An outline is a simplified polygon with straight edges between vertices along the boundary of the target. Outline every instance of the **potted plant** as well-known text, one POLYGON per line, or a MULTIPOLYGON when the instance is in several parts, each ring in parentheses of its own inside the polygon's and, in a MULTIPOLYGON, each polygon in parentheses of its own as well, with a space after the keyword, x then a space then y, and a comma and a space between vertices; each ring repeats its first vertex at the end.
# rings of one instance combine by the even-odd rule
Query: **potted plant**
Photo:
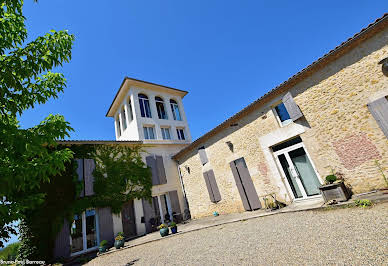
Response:
POLYGON ((350 198, 350 194, 343 181, 343 180, 338 178, 336 174, 332 173, 331 175, 326 176, 326 180, 325 184, 319 187, 320 190, 326 202, 334 200, 337 201, 346 201, 350 198))
POLYGON ((177 226, 175 222, 171 222, 169 226, 171 230, 172 235, 173 234, 177 233, 177 226))
POLYGON ((167 236, 168 234, 169 236, 169 230, 167 225, 165 224, 161 224, 158 228, 160 231, 160 235, 163 237, 167 236))
POLYGON ((107 240, 102 240, 100 243, 99 248, 99 252, 102 253, 106 252, 107 250, 108 243, 107 240))
POLYGON ((125 241, 124 236, 125 235, 121 232, 119 232, 115 238, 115 242, 114 245, 116 249, 119 249, 124 246, 125 241))

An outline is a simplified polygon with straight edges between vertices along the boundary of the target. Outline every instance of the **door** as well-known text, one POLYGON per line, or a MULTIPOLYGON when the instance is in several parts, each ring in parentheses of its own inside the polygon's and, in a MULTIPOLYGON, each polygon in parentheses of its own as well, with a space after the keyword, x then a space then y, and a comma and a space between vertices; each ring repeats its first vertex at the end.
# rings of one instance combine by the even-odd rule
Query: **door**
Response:
POLYGON ((245 210, 250 211, 262 208, 261 207, 261 204, 250 175, 244 159, 245 158, 240 158, 230 163, 230 166, 235 179, 238 190, 245 210))
POLYGON ((99 235, 97 223, 98 221, 96 211, 95 209, 90 209, 80 214, 74 215, 70 230, 70 245, 71 255, 75 255, 83 253, 97 248, 99 241, 99 235))
POLYGON ((122 209, 121 216, 122 218, 123 232, 126 238, 128 238, 136 236, 136 229, 135 216, 133 202, 132 200, 124 204, 122 209))
POLYGON ((283 144, 277 145, 282 148, 277 150, 277 147, 273 147, 275 157, 282 174, 287 181, 288 188, 292 193, 295 199, 304 199, 320 195, 319 187, 321 184, 316 170, 306 151, 303 143, 302 143, 300 138, 297 139, 299 143, 294 144, 296 140, 288 141, 292 145, 288 146, 283 144))

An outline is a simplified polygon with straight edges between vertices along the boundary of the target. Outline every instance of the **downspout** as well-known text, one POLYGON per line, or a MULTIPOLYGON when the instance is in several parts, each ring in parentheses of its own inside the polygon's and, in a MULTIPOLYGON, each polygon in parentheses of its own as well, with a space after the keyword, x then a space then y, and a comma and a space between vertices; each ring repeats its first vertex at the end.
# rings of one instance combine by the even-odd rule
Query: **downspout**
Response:
POLYGON ((183 192, 184 202, 184 211, 183 220, 187 220, 191 218, 188 201, 187 199, 185 190, 183 180, 180 169, 179 165, 179 161, 175 159, 174 160, 177 166, 177 169, 181 186, 182 192, 183 192))

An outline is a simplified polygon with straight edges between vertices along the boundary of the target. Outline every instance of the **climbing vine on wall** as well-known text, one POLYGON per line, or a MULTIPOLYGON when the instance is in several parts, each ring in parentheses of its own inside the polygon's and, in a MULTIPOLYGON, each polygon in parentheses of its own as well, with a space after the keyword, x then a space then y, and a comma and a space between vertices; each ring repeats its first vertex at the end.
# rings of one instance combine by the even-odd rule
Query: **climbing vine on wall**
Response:
POLYGON ((52 182, 41 184, 38 192, 45 194, 45 200, 41 205, 33 210, 26 210, 27 218, 22 221, 20 228, 21 236, 20 259, 28 259, 52 261, 53 250, 56 237, 63 225, 64 218, 71 222, 73 217, 89 208, 111 207, 113 213, 119 213, 124 203, 132 199, 139 198, 150 199, 152 186, 151 173, 141 159, 141 146, 109 145, 87 145, 58 146, 57 149, 70 148, 74 154, 74 158, 94 159, 95 163, 94 178, 94 195, 83 197, 78 196, 83 188, 83 183, 78 180, 76 160, 67 164, 66 170, 58 176, 52 178, 52 182))

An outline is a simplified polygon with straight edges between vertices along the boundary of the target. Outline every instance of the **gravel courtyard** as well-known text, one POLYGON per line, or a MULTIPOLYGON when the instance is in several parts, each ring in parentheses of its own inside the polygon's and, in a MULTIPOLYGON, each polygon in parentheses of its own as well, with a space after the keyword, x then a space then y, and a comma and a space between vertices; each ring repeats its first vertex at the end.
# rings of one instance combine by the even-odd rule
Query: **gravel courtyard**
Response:
POLYGON ((253 219, 191 232, 116 252, 96 258, 86 265, 273 265, 332 265, 336 264, 345 265, 388 265, 388 203, 382 203, 368 209, 353 208, 286 213, 253 219))

